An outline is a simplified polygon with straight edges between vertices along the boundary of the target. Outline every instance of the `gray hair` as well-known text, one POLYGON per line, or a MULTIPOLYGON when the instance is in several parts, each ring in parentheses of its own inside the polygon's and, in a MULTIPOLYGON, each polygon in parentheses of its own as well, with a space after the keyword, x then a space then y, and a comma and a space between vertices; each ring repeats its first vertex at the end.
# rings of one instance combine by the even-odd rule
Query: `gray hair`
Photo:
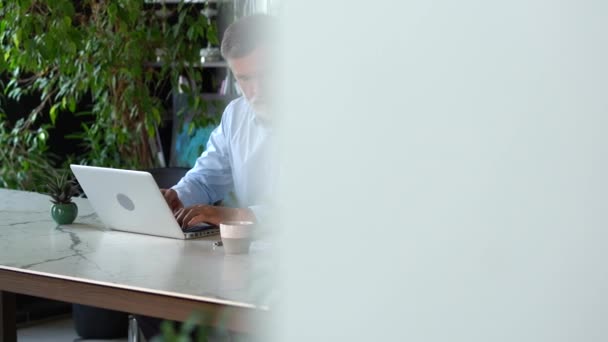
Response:
POLYGON ((241 18, 233 23, 225 30, 221 45, 221 54, 226 59, 240 58, 246 56, 256 48, 262 45, 268 44, 272 44, 272 37, 276 25, 275 18, 264 14, 257 14, 241 18))

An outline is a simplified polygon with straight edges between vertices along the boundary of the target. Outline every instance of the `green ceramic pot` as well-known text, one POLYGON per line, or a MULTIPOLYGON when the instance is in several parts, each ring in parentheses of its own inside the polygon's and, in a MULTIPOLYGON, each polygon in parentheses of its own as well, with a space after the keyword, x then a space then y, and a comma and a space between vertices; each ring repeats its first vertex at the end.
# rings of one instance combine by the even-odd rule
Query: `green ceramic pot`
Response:
POLYGON ((61 224, 70 224, 74 221, 77 216, 78 212, 78 208, 76 204, 72 202, 67 204, 54 204, 51 208, 51 213, 52 217, 56 223, 61 224))

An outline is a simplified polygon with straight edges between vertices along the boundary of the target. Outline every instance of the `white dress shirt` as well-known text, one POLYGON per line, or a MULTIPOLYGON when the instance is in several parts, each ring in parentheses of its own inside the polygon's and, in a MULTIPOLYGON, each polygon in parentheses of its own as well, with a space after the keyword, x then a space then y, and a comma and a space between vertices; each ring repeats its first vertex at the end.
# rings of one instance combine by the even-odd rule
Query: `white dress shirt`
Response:
POLYGON ((185 207, 200 204, 210 204, 223 200, 231 206, 250 208, 259 220, 268 215, 269 205, 274 187, 273 183, 277 175, 275 164, 271 159, 271 153, 272 127, 256 119, 255 113, 245 98, 241 97, 229 103, 222 116, 221 123, 211 134, 206 149, 196 162, 195 166, 173 187, 185 207), (230 192, 234 193, 234 200, 227 197, 230 192))

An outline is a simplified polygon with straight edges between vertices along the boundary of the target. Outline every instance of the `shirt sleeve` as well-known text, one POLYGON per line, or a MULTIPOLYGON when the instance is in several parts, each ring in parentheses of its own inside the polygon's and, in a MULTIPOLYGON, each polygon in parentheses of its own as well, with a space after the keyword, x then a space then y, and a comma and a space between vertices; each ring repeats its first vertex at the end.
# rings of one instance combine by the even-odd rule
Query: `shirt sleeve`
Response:
POLYGON ((233 187, 233 181, 230 162, 229 135, 228 137, 229 127, 229 116, 232 106, 229 105, 225 111, 220 124, 211 134, 206 149, 203 153, 197 160, 194 167, 180 180, 178 184, 172 187, 177 193, 184 206, 187 207, 198 204, 211 204, 224 199, 224 198, 233 187))

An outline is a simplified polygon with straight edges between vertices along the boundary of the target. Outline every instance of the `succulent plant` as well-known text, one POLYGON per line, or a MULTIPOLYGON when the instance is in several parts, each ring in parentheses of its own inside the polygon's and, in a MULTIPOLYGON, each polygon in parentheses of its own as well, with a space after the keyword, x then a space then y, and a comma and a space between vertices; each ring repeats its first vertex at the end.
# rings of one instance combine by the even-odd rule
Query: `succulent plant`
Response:
POLYGON ((57 171, 53 170, 46 178, 47 179, 47 183, 46 187, 48 192, 47 193, 51 198, 51 202, 55 204, 65 204, 72 203, 72 197, 78 195, 79 191, 78 187, 76 183, 69 175, 69 171, 57 171))

